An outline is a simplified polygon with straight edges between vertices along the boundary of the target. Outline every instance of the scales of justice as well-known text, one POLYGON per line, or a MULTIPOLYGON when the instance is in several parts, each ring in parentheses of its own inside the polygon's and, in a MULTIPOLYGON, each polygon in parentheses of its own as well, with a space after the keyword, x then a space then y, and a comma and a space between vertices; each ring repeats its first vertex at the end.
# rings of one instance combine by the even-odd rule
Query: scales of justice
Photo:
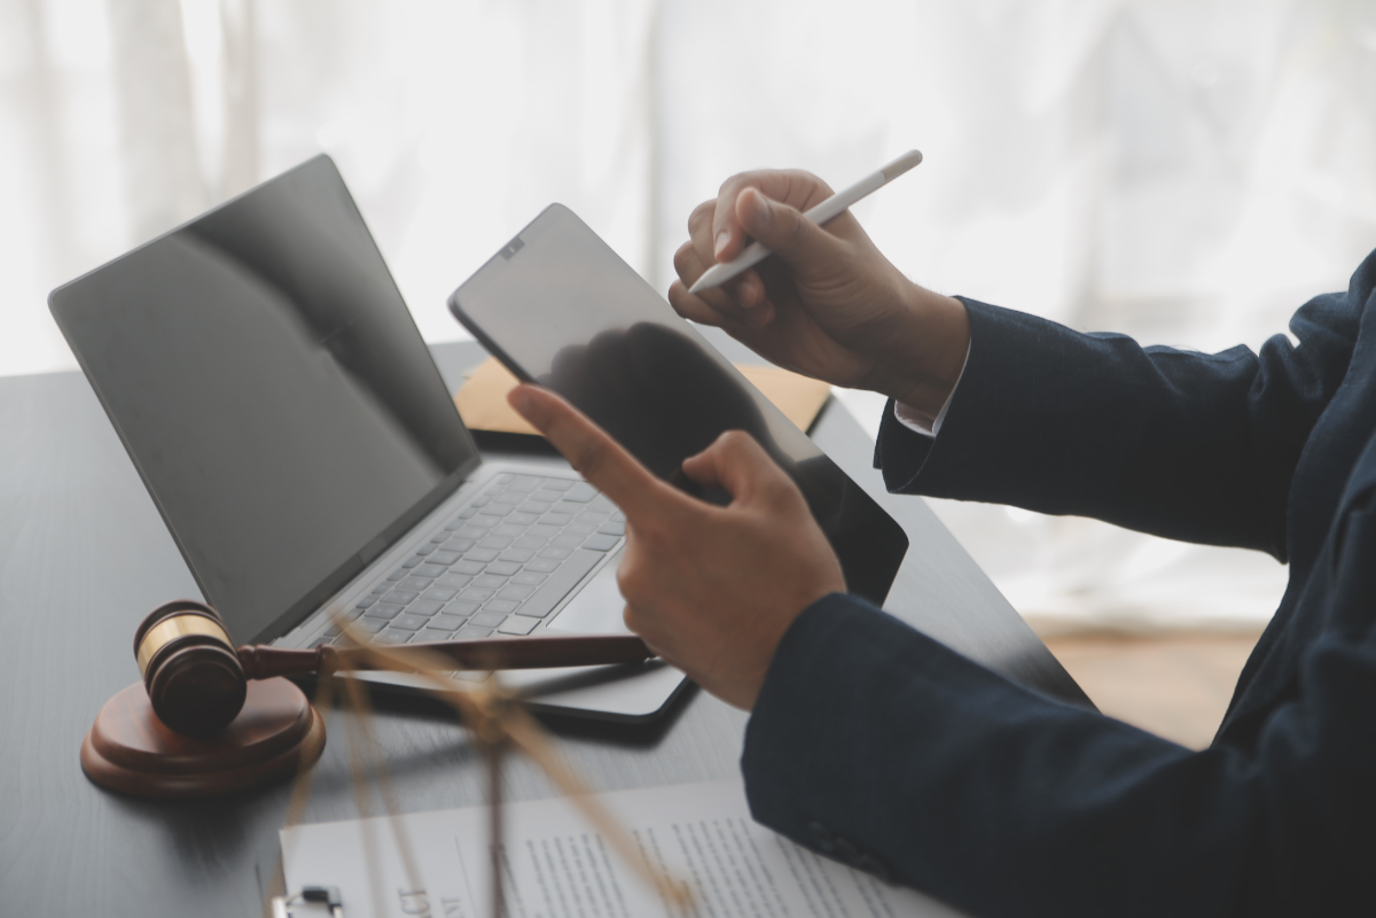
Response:
MULTIPOLYGON (((569 635, 392 646, 370 645, 340 619, 341 646, 322 645, 312 651, 232 644, 218 613, 200 602, 178 599, 148 614, 135 633, 134 651, 143 679, 119 692, 103 706, 81 746, 81 765, 92 782, 121 793, 158 798, 195 798, 249 789, 295 776, 284 826, 299 824, 309 797, 313 767, 325 745, 324 718, 341 686, 345 705, 358 715, 349 722, 351 780, 362 817, 367 815, 365 766, 375 775, 404 869, 415 888, 418 874, 372 729, 371 707, 364 687, 349 674, 359 670, 389 670, 419 674, 432 695, 454 709, 485 756, 487 765, 492 916, 505 915, 502 870, 502 761, 509 751, 519 751, 534 760, 608 843, 675 910, 692 911, 688 885, 662 874, 643 857, 627 830, 612 819, 580 777, 553 753, 552 738, 496 678, 499 670, 640 662, 654 655, 633 635, 569 635), (286 675, 317 675, 314 704, 286 675), (458 671, 486 672, 489 676, 478 682, 456 679, 458 671)), ((336 894, 313 888, 307 897, 341 914, 336 894)), ((289 898, 277 895, 265 903, 264 915, 286 916, 289 898)), ((280 865, 274 888, 285 884, 280 865)))

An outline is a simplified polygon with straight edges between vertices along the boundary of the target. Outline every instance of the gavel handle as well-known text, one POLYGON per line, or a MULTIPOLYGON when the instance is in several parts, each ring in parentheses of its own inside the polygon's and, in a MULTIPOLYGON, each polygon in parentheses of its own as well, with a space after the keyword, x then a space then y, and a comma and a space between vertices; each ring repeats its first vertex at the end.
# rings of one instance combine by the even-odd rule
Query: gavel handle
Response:
MULTIPOLYGON (((390 647, 389 651, 403 656, 412 650, 442 655, 464 669, 524 669, 600 665, 641 662, 655 656, 638 637, 631 635, 579 635, 543 636, 428 643, 390 647)), ((248 679, 265 679, 277 676, 302 675, 325 670, 340 671, 380 669, 362 648, 339 649, 327 644, 313 650, 286 649, 263 645, 242 645, 236 651, 248 679)))

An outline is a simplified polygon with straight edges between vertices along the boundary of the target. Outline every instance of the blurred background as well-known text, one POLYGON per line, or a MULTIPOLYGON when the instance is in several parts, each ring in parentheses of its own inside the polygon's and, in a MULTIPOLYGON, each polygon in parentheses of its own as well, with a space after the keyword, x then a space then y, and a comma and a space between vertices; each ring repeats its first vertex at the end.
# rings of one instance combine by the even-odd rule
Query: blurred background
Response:
MULTIPOLYGON (((1376 240, 1376 3, 1368 0, 847 0, 502 0, 0 0, 0 375, 74 368, 44 301, 49 289, 322 150, 336 159, 429 341, 464 337, 443 305, 448 293, 551 200, 569 204, 658 289, 667 289, 689 210, 736 170, 765 166, 808 167, 839 188, 912 146, 925 152, 923 166, 856 210, 883 250, 920 284, 1051 317, 1079 329, 1124 331, 1142 340, 1211 351, 1284 333, 1287 316, 1312 294, 1340 288, 1376 240)), ((1018 608, 1044 628, 1258 630, 1283 591, 1285 568, 1258 554, 1168 543, 1075 518, 1051 518, 992 506, 933 501, 937 511, 1018 608)), ((873 432, 883 400, 866 392, 838 393, 873 432)))

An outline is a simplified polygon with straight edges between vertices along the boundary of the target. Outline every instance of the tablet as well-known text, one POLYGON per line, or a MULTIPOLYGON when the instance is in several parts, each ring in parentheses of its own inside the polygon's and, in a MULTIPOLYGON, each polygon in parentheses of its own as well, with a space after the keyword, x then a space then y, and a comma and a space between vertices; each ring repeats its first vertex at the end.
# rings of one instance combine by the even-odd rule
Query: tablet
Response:
MULTIPOLYGON (((556 203, 548 207, 450 296, 449 306, 456 319, 521 380, 536 382, 559 393, 601 426, 655 474, 693 492, 681 469, 682 460, 707 448, 724 430, 746 430, 795 481, 841 562, 849 591, 880 605, 884 601, 909 545, 901 526, 753 386, 617 254, 569 209, 556 203)), ((705 499, 720 501, 727 495, 699 494, 705 499)))

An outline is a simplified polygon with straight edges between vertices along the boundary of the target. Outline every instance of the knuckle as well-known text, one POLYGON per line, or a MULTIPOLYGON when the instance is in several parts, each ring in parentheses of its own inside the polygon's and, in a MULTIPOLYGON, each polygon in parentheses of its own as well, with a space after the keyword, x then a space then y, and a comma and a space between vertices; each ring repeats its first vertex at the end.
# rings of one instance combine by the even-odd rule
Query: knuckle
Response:
POLYGON ((688 227, 691 234, 706 223, 710 223, 715 211, 716 200, 699 203, 691 212, 688 221, 688 227))
POLYGON ((696 251, 692 243, 688 242, 678 248, 673 257, 673 263, 676 270, 681 274, 693 267, 696 260, 696 251))

